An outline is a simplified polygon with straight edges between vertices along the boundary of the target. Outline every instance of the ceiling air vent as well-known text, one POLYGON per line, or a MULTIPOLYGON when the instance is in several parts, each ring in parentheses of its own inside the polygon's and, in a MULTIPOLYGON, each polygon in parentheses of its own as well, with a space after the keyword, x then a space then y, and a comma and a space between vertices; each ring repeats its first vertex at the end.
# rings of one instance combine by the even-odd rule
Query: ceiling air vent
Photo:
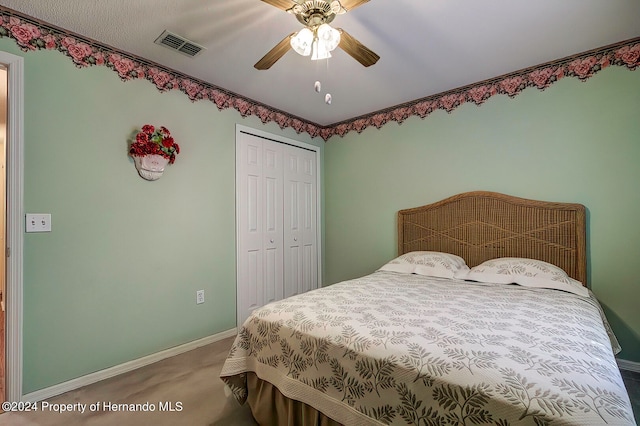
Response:
POLYGON ((156 44, 162 45, 187 56, 193 57, 206 48, 197 44, 185 38, 165 30, 155 41, 156 44))

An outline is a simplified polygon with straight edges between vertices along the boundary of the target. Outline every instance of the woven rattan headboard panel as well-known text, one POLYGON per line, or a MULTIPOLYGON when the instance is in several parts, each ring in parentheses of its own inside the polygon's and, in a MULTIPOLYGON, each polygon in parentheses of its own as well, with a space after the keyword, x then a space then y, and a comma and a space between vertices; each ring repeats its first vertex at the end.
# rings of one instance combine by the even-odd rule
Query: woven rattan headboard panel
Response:
POLYGON ((398 211, 398 255, 413 251, 440 251, 455 254, 465 259, 470 268, 490 259, 501 257, 521 257, 542 260, 560 267, 570 276, 586 285, 586 230, 585 207, 580 204, 535 201, 491 192, 478 191, 459 194, 429 205, 398 211))

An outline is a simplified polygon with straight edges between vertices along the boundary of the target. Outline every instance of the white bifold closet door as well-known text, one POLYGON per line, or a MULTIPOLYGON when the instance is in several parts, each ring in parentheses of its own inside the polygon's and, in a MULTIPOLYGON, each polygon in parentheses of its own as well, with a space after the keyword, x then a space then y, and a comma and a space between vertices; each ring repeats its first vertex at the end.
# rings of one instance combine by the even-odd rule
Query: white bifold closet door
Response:
POLYGON ((317 271, 316 210, 316 177, 315 172, 316 162, 315 157, 316 153, 303 149, 286 146, 284 153, 284 277, 284 298, 317 288, 317 271))
POLYGON ((237 242, 238 246, 237 269, 238 326, 240 326, 253 310, 270 302, 314 289, 318 287, 317 234, 317 187, 316 152, 239 131, 236 142, 237 166, 237 242))

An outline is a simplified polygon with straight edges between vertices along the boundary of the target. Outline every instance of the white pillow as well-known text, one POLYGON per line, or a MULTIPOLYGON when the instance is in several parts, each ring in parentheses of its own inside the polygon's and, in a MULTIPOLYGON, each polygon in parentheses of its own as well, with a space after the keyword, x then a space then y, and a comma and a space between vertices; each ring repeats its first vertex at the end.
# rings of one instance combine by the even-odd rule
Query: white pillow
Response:
POLYGON ((414 251, 402 255, 394 259, 383 266, 378 270, 404 273, 408 273, 445 278, 453 278, 458 273, 467 273, 469 269, 465 262, 461 257, 448 253, 428 251, 414 251))
POLYGON ((499 258, 486 261, 481 264, 470 269, 468 273, 457 273, 456 278, 467 280, 490 283, 509 284, 515 283, 523 286, 532 287, 548 288, 562 290, 587 297, 589 292, 580 282, 569 277, 564 270, 552 264, 538 260, 523 258, 499 258))

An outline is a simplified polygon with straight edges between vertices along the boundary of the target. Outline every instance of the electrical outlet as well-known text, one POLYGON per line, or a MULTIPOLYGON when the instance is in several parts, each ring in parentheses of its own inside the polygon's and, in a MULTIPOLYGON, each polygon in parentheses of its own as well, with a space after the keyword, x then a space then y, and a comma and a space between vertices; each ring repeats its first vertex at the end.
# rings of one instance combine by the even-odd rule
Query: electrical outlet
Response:
POLYGON ((36 232, 51 232, 51 214, 26 214, 26 227, 25 231, 29 233, 36 232))
POLYGON ((205 299, 204 296, 204 290, 198 290, 196 293, 196 304, 200 304, 204 303, 205 299))

